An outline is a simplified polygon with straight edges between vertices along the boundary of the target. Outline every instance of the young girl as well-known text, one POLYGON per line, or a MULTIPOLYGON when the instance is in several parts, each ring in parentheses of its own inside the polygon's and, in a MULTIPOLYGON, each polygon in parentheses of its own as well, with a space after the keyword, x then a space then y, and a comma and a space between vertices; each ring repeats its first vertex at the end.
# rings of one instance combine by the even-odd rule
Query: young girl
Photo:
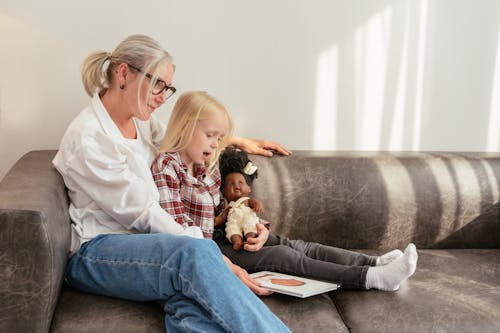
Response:
MULTIPOLYGON (((161 153, 152 165, 153 176, 160 193, 160 205, 180 224, 186 226, 200 226, 205 238, 212 238, 214 231, 214 225, 222 224, 227 217, 227 210, 216 217, 214 212, 221 202, 220 186, 221 180, 218 164, 218 158, 232 131, 232 122, 230 114, 224 106, 204 92, 191 92, 182 95, 177 102, 172 113, 161 149, 161 153)), ((226 241, 218 242, 222 252, 231 261, 249 271, 269 270, 327 280, 338 283, 347 288, 376 289, 391 291, 397 290, 402 282, 415 272, 417 260, 417 253, 414 244, 409 244, 403 253, 396 249, 379 257, 371 256, 342 249, 270 235, 264 247, 257 252, 235 251, 230 243, 226 241)))

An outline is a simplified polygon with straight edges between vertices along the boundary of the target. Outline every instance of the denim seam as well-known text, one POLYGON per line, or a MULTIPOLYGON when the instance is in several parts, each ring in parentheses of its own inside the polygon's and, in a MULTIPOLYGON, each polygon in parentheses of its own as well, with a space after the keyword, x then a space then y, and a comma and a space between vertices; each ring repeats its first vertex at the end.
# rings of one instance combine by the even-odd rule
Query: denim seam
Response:
POLYGON ((188 285, 190 290, 192 291, 196 298, 197 302, 204 306, 205 309, 210 309, 210 313, 217 318, 225 330, 229 332, 232 332, 229 327, 228 325, 223 319, 206 301, 195 289, 189 279, 186 279, 179 271, 179 277, 182 281, 188 285))
POLYGON ((115 263, 130 264, 138 264, 150 266, 162 266, 161 262, 150 262, 142 260, 134 259, 129 260, 117 259, 110 259, 95 257, 79 254, 76 255, 83 260, 95 262, 101 262, 115 264, 115 263))
POLYGON ((183 323, 187 320, 186 319, 182 319, 180 322, 180 324, 183 328, 185 332, 193 332, 183 323))

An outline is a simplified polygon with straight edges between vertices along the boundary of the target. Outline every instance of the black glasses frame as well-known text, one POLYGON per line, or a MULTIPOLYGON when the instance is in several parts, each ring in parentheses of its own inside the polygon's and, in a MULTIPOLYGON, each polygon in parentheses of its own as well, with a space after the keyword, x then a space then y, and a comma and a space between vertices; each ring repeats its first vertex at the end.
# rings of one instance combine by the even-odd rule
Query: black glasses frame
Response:
MULTIPOLYGON (((157 77, 155 85, 152 92, 155 95, 159 95, 165 90, 167 91, 167 95, 166 98, 170 97, 176 92, 176 88, 174 86, 170 86, 164 81, 158 78, 157 77), (158 84, 163 85, 163 87, 159 88, 157 88, 158 84), (159 90, 156 89, 161 89, 159 90), (156 92, 154 91, 157 90, 156 92)), ((150 80, 153 80, 153 75, 142 70, 141 69, 129 64, 127 64, 129 67, 141 73, 150 80)))

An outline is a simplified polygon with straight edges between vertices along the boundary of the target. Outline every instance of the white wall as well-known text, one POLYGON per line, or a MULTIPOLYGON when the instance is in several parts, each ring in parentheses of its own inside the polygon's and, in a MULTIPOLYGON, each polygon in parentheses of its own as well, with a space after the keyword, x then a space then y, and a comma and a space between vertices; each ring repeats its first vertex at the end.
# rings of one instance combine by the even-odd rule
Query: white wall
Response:
MULTIPOLYGON (((89 52, 99 49, 110 51, 128 34, 144 33, 155 37, 173 54, 177 65, 175 84, 180 91, 199 89, 207 90, 224 102, 233 111, 239 135, 277 140, 292 149, 394 150, 442 150, 475 151, 498 150, 500 145, 500 64, 499 45, 500 0, 314 0, 272 0, 236 1, 232 0, 132 1, 0 0, 0 179, 20 156, 31 149, 56 149, 67 124, 88 102, 80 81, 80 64, 89 52)), ((158 112, 166 122, 174 99, 158 112)))

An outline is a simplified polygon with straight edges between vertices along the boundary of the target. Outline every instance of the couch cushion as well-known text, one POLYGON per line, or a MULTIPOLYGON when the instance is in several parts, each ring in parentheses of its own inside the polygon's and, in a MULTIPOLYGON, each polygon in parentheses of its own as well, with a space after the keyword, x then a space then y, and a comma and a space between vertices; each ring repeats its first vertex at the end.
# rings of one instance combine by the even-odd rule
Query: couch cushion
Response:
POLYGON ((146 332, 151 333, 158 332, 165 333, 162 307, 158 303, 134 302, 107 297, 83 293, 69 288, 64 288, 58 303, 52 324, 51 332, 66 333, 76 332, 97 333, 126 333, 128 332, 133 333, 146 332))
MULTIPOLYGON (((51 332, 58 333, 84 332, 91 333, 114 333, 165 332, 164 323, 164 315, 160 305, 153 302, 134 302, 84 293, 68 288, 64 288, 55 313, 52 325, 51 332)), ((278 294, 274 294, 261 300, 294 332, 348 332, 331 299, 325 294, 303 299, 278 294)))
POLYGON ((349 332, 336 309, 334 304, 327 294, 323 294, 303 299, 281 294, 275 293, 270 296, 261 298, 267 306, 289 327, 292 332, 312 332, 316 333, 321 332, 349 332))
POLYGON ((366 291, 339 291, 332 293, 334 301, 350 332, 482 332, 500 332, 500 249, 482 250, 419 250, 419 259, 416 273, 396 292, 366 291))

